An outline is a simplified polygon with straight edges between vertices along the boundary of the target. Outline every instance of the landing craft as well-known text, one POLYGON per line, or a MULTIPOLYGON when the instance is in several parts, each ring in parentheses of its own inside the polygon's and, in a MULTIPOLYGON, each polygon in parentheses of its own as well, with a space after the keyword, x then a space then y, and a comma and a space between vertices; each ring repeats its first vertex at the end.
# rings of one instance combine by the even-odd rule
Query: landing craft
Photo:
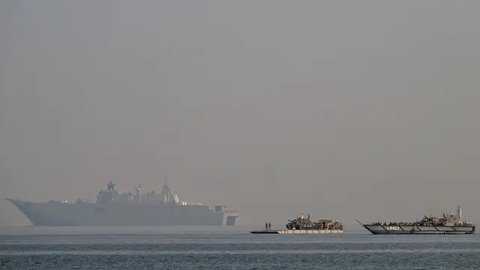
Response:
POLYGON ((272 230, 269 223, 267 224, 265 230, 257 231, 251 231, 252 234, 334 234, 343 233, 343 227, 342 223, 336 220, 326 219, 322 219, 315 222, 310 220, 310 214, 306 217, 302 216, 288 222, 286 225, 287 229, 279 230, 272 230))
POLYGON ((357 220, 357 222, 370 232, 373 234, 473 234, 475 231, 475 226, 473 223, 462 220, 462 211, 459 205, 456 213, 449 211, 445 211, 442 217, 426 216, 419 221, 409 222, 377 222, 369 224, 363 224, 357 220))

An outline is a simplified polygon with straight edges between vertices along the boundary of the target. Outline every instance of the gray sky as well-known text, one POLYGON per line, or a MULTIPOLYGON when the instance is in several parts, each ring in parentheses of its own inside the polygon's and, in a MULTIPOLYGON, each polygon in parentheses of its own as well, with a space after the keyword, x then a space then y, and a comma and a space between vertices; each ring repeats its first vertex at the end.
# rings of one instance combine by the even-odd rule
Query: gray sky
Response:
MULTIPOLYGON (((315 218, 336 217, 351 225, 355 217, 365 221, 416 218, 461 204, 469 220, 480 222, 480 120, 480 2, 476 1, 77 1, 13 1, 0 1, 0 197, 17 197, 38 201, 53 199, 95 198, 97 192, 109 180, 115 181, 121 190, 130 190, 140 181, 146 189, 159 188, 166 175, 181 199, 194 202, 223 203, 240 211, 239 224, 262 224, 267 219, 280 224, 300 213, 309 213, 315 218)), ((0 225, 26 225, 28 221, 5 200, 0 200, 0 225)))

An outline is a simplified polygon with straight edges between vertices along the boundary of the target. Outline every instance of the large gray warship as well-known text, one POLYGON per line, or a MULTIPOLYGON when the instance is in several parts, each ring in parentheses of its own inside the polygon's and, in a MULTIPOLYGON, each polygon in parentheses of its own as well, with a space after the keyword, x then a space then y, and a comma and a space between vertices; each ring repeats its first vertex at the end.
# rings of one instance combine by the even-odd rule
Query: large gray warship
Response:
POLYGON ((475 226, 473 223, 462 220, 462 211, 459 205, 456 212, 449 211, 445 211, 442 217, 426 216, 421 220, 413 222, 392 222, 388 223, 384 222, 377 222, 369 224, 363 224, 358 221, 363 227, 373 234, 473 234, 475 231, 475 226))
POLYGON ((180 200, 165 181, 161 191, 141 192, 141 186, 137 185, 134 193, 123 193, 116 190, 113 183, 109 182, 106 189, 99 192, 95 203, 79 199, 74 203, 58 201, 51 201, 38 203, 8 198, 7 200, 14 204, 31 222, 35 226, 151 226, 198 225, 234 225, 239 214, 234 210, 230 210, 221 205, 210 206, 205 204, 189 203, 180 200))

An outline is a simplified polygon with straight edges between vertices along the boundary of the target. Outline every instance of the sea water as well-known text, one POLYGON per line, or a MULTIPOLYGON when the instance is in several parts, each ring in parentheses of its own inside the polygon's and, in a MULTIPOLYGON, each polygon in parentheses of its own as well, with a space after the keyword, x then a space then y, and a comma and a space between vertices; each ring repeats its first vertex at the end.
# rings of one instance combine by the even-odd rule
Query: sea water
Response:
POLYGON ((25 227, 0 229, 0 269, 200 269, 387 269, 480 269, 480 235, 372 235, 362 231, 345 233, 341 235, 251 235, 248 227, 180 227, 172 228, 152 227, 130 228, 90 227, 81 228, 67 227, 25 227))

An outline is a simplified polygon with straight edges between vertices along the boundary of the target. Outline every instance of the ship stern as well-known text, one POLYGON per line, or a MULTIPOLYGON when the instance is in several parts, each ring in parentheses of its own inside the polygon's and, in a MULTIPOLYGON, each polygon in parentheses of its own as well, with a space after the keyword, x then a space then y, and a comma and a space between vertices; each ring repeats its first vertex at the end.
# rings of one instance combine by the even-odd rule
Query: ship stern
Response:
POLYGON ((227 215, 225 219, 224 225, 225 224, 227 226, 234 226, 236 222, 236 220, 238 217, 238 215, 227 215))

